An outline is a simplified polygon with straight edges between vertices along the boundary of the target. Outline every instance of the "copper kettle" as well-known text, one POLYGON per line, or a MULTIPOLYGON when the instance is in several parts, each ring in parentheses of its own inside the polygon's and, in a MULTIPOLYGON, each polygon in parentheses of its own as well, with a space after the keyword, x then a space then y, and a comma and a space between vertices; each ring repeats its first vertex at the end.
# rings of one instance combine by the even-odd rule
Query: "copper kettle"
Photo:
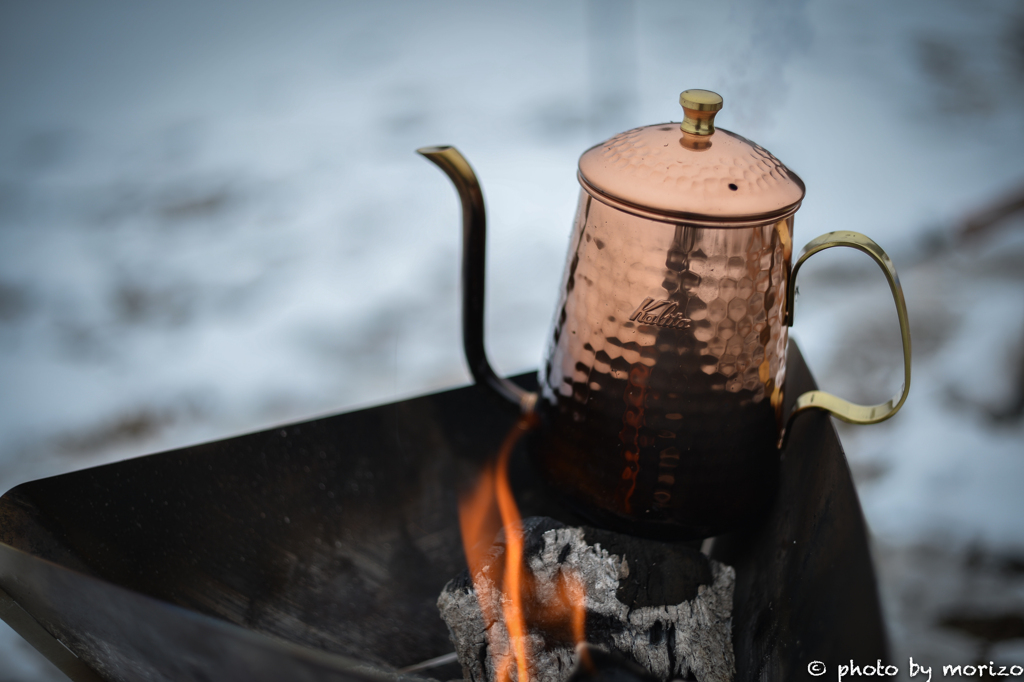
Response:
POLYGON ((892 261, 874 241, 856 232, 830 232, 811 241, 792 264, 793 220, 806 191, 803 181, 763 147, 713 124, 723 98, 705 89, 682 92, 683 121, 641 127, 620 134, 585 151, 579 162, 580 195, 559 299, 539 376, 540 394, 529 393, 495 374, 486 357, 483 342, 485 218, 481 188, 468 162, 451 146, 419 149, 451 178, 461 195, 463 212, 463 331, 466 354, 474 378, 526 412, 539 415, 542 428, 531 450, 543 476, 596 522, 631 533, 676 539, 706 538, 737 527, 770 502, 787 420, 808 409, 823 409, 850 423, 871 424, 890 418, 901 408, 909 391, 911 344, 904 296, 892 261), (782 415, 788 326, 792 325, 796 274, 808 256, 833 246, 847 246, 866 252, 883 270, 895 300, 904 350, 904 385, 888 402, 871 406, 856 405, 819 390, 800 395, 790 415, 782 415))

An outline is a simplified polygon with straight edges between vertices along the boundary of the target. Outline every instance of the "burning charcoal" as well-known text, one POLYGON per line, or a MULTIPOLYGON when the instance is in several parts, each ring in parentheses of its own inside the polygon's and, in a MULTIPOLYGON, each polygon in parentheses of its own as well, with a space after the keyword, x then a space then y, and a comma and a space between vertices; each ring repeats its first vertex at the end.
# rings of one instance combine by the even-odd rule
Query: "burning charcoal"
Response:
POLYGON ((505 574, 506 553, 514 552, 502 531, 474 578, 466 572, 447 584, 437 602, 449 630, 466 678, 472 682, 499 682, 522 679, 521 671, 535 682, 567 682, 577 661, 575 644, 584 640, 633 661, 662 681, 693 676, 700 682, 729 682, 735 667, 731 636, 732 599, 735 574, 732 568, 707 559, 703 554, 678 544, 646 540, 590 528, 568 527, 551 519, 534 517, 523 521, 523 555, 525 568, 516 588, 510 585, 505 574), (514 592, 520 594, 519 605, 515 605, 514 592), (525 652, 525 663, 519 660, 520 652, 525 652))
POLYGON ((583 643, 578 645, 576 653, 577 662, 569 677, 567 682, 657 682, 657 679, 646 670, 633 662, 597 647, 583 643))

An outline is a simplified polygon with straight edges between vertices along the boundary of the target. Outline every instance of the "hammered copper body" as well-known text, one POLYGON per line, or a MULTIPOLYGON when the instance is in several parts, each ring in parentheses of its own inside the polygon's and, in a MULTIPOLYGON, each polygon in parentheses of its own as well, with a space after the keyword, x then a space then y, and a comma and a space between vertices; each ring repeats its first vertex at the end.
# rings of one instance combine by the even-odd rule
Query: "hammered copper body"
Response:
POLYGON ((776 470, 787 331, 782 323, 788 262, 791 254, 792 217, 749 228, 704 227, 655 221, 624 213, 583 192, 570 247, 570 255, 545 363, 540 372, 541 395, 537 406, 547 428, 538 442, 537 460, 546 477, 607 525, 636 527, 639 521, 650 534, 688 535, 704 537, 733 526, 769 499, 776 470))

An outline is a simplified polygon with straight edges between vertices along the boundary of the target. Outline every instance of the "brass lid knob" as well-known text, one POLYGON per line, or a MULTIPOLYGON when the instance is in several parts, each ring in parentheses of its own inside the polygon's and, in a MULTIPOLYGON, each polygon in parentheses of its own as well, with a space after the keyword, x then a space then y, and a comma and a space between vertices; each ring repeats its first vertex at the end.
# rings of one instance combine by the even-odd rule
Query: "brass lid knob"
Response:
POLYGON ((723 107, 723 98, 718 94, 709 90, 697 89, 689 89, 680 94, 680 103, 684 110, 685 115, 680 127, 684 133, 701 136, 710 136, 715 132, 714 117, 723 107))

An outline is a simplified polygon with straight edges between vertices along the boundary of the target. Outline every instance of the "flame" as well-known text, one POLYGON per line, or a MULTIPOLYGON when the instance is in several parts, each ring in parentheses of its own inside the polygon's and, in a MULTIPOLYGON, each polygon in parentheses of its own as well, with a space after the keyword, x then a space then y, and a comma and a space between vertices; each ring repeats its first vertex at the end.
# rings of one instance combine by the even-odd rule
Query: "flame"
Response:
MULTIPOLYGON (((508 477, 509 460, 519 438, 534 425, 532 418, 524 415, 507 435, 494 462, 489 463, 483 468, 473 489, 461 497, 459 505, 460 526, 469 569, 478 597, 482 592, 481 587, 491 548, 498 531, 503 528, 506 537, 503 566, 489 568, 502 594, 499 614, 493 603, 479 601, 486 622, 503 621, 511 643, 511 654, 496 661, 496 682, 512 682, 512 666, 515 665, 515 682, 529 682, 528 621, 548 631, 556 632, 564 629, 576 645, 585 641, 585 587, 577 574, 562 568, 555 586, 556 598, 550 603, 536 603, 536 580, 525 565, 521 515, 516 504, 508 477)), ((490 650, 497 651, 492 640, 490 650)), ((487 633, 490 638, 494 632, 493 628, 487 633)))
MULTIPOLYGON (((513 447, 521 434, 526 430, 524 421, 520 420, 515 430, 506 437, 499 454, 495 484, 500 515, 506 538, 505 566, 503 588, 506 597, 503 601, 505 622, 513 648, 513 653, 517 668, 517 681, 527 682, 526 624, 523 617, 522 598, 523 546, 521 518, 512 493, 508 477, 508 464, 513 447)), ((506 679, 507 673, 498 678, 502 681, 506 679)))

